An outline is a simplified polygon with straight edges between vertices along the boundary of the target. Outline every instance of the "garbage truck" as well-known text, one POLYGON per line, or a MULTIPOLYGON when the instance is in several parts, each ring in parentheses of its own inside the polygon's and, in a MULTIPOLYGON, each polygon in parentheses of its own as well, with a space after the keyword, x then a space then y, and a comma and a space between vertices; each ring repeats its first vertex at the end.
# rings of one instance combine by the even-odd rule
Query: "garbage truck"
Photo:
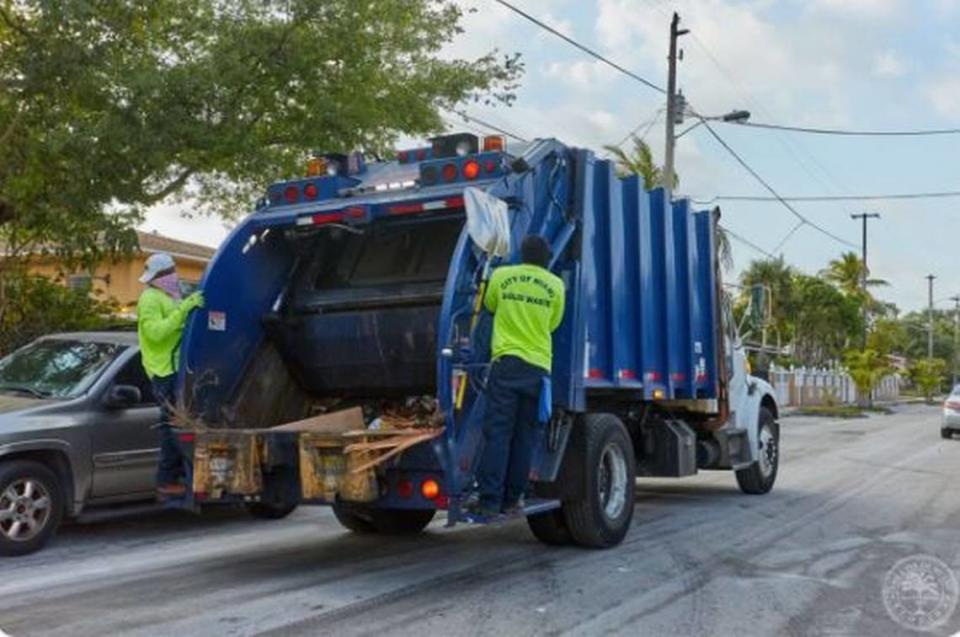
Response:
POLYGON ((719 209, 697 210, 662 187, 647 191, 639 175, 619 176, 613 162, 550 138, 508 148, 503 137, 450 133, 381 161, 358 154, 316 154, 302 177, 274 184, 220 247, 201 281, 207 307, 192 315, 182 341, 179 381, 188 422, 179 435, 192 460, 192 488, 183 505, 198 508, 225 502, 244 502, 257 516, 281 517, 300 504, 329 504, 345 528, 364 533, 409 533, 423 531, 438 510, 446 510, 447 525, 474 521, 460 505, 471 490, 482 445, 492 320, 480 301, 492 270, 519 260, 519 245, 528 234, 542 235, 553 249, 549 269, 563 281, 566 292, 565 314, 553 337, 551 411, 535 446, 524 515, 535 537, 546 543, 602 547, 618 545, 630 527, 637 478, 691 476, 703 470, 730 470, 745 494, 767 494, 776 480, 779 458, 778 406, 771 385, 751 375, 724 290, 717 255, 719 209))

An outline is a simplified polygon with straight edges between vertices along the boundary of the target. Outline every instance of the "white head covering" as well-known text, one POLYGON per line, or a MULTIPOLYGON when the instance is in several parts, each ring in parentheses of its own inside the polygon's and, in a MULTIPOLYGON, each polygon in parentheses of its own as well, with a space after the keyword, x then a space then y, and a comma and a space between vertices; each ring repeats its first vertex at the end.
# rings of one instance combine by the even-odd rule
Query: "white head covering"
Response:
POLYGON ((151 282, 159 273, 176 268, 173 258, 169 254, 162 252, 158 252, 149 256, 145 263, 145 269, 143 274, 139 279, 140 282, 145 284, 151 282))

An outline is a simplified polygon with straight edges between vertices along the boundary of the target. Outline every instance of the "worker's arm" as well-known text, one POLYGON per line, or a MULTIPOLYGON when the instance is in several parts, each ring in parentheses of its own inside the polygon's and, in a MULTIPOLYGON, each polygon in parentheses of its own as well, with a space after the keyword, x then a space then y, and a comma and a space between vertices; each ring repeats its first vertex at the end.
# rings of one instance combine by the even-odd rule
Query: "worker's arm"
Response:
POLYGON ((138 305, 138 319, 143 335, 148 339, 154 341, 163 340, 183 327, 190 311, 196 307, 202 306, 202 296, 192 295, 182 302, 167 317, 163 316, 161 303, 152 294, 140 298, 138 305))
POLYGON ((499 268, 493 272, 488 282, 484 300, 484 305, 489 312, 495 313, 498 306, 499 296, 500 281, 503 277, 498 275, 503 271, 499 268))
POLYGON ((562 281, 559 286, 559 292, 555 297, 554 302, 552 305, 552 312, 550 326, 551 332, 556 330, 559 326, 563 317, 565 305, 565 291, 562 281))

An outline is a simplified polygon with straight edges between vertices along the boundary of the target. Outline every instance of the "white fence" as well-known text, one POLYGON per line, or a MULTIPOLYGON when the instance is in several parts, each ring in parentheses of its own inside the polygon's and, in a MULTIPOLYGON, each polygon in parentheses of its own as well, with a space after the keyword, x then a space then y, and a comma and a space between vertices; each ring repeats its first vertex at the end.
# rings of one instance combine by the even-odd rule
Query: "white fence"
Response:
MULTIPOLYGON (((793 368, 787 369, 772 367, 769 374, 769 381, 773 385, 779 404, 786 406, 812 406, 828 404, 854 404, 858 402, 858 393, 852 379, 842 369, 821 369, 793 368)), ((899 398, 900 376, 895 374, 883 378, 873 392, 873 401, 894 401, 899 398)))

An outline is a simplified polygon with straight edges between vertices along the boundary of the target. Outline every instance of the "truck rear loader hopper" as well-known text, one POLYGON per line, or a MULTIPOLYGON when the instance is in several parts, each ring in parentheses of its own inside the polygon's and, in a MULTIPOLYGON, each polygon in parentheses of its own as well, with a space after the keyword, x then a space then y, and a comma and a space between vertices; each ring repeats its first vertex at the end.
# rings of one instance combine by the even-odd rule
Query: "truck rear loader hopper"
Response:
POLYGON ((201 284, 208 303, 190 319, 182 347, 181 389, 199 430, 183 434, 214 487, 193 493, 196 506, 236 500, 249 502, 263 515, 280 515, 300 502, 332 504, 343 525, 360 532, 409 532, 423 530, 438 509, 448 509, 449 524, 464 520, 459 499, 471 486, 481 446, 492 317, 477 304, 491 267, 516 261, 523 236, 542 234, 554 249, 551 270, 564 281, 567 297, 564 319, 554 335, 553 416, 543 431, 534 458, 527 515, 533 533, 543 541, 602 547, 620 543, 632 518, 635 476, 689 476, 701 469, 733 469, 744 492, 765 493, 774 485, 778 461, 777 407, 770 385, 747 374, 746 361, 721 293, 715 235, 719 211, 692 211, 687 200, 672 201, 666 190, 645 191, 638 176, 617 178, 612 163, 552 139, 535 141, 516 155, 469 134, 435 138, 429 147, 399 152, 397 161, 364 164, 359 155, 318 157, 314 177, 271 185, 267 197, 221 246, 201 284), (378 436, 399 440, 404 434, 424 437, 365 471, 366 487, 357 491, 338 487, 334 475, 351 475, 345 457, 304 474, 304 442, 332 436, 342 452, 350 435, 374 446, 378 436), (506 204, 511 239, 508 258, 484 253, 465 230, 464 189, 477 188, 506 204), (329 425, 352 408, 350 425, 329 425))

